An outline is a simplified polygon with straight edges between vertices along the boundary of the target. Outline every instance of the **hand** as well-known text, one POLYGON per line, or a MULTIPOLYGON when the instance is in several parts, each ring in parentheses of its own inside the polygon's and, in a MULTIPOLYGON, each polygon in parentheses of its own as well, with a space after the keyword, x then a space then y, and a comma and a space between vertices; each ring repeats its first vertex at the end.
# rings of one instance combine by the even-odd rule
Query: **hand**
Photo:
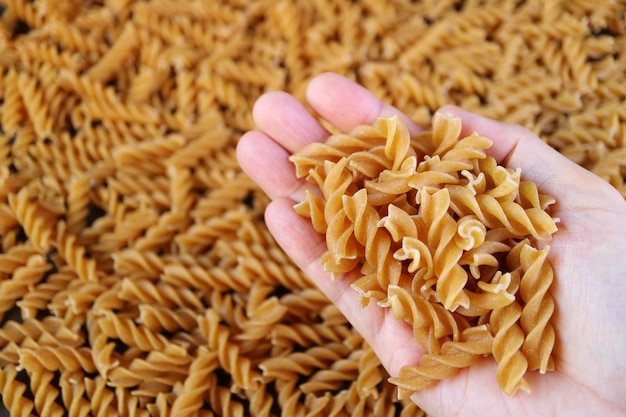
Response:
MULTIPOLYGON (((435 416, 474 416, 623 415, 626 411, 626 366, 624 355, 626 348, 626 308, 623 299, 626 295, 626 203, 621 195, 606 182, 562 156, 526 129, 490 120, 449 105, 439 110, 462 119, 464 136, 475 131, 495 141, 488 151, 500 164, 521 169, 523 178, 534 181, 542 192, 554 196, 558 203, 552 207, 552 215, 560 218, 559 229, 551 243, 550 261, 555 271, 555 282, 551 290, 556 302, 556 312, 552 322, 558 335, 554 355, 556 371, 542 375, 532 372, 526 375, 532 391, 509 397, 501 391, 496 381, 494 359, 486 358, 430 389, 413 395, 411 399, 429 414, 435 416)), ((357 277, 353 274, 333 281, 320 264, 320 258, 326 250, 324 236, 317 234, 308 220, 297 215, 291 207, 303 198, 304 190, 312 185, 296 178, 288 156, 308 143, 325 140, 329 134, 303 104, 287 93, 271 92, 260 97, 255 105, 253 115, 259 129, 247 133, 241 138, 237 151, 241 166, 273 200, 266 212, 267 225, 281 247, 341 311, 374 350, 390 375, 396 376, 403 365, 416 365, 424 351, 415 340, 410 326, 394 318, 390 311, 371 303, 365 310, 360 307, 357 293, 349 287, 357 277)), ((337 74, 321 74, 310 82, 306 95, 308 103, 322 118, 342 131, 347 131, 358 124, 372 124, 378 117, 400 114, 412 134, 420 132, 420 126, 396 109, 382 102, 360 86, 337 74)))

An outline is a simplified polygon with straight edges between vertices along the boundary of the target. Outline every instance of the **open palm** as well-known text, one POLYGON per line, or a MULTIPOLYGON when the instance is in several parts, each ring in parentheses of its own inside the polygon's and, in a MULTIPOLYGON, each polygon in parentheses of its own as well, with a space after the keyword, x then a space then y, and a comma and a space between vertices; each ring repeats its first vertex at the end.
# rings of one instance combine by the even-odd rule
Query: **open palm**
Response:
MULTIPOLYGON (((626 411, 626 333, 625 329, 626 263, 622 253, 626 247, 626 203, 620 194, 601 179, 568 160, 525 129, 487 119, 454 107, 439 110, 462 118, 464 134, 475 132, 495 140, 488 152, 502 164, 515 168, 520 167, 524 178, 535 182, 544 193, 554 196, 557 201, 552 214, 560 219, 559 229, 551 243, 550 260, 557 275, 552 290, 557 304, 553 324, 558 334, 554 354, 556 371, 542 376, 534 372, 527 376, 532 392, 509 397, 500 390, 495 377, 495 361, 487 357, 430 389, 413 395, 412 399, 432 416, 473 416, 624 415, 626 411)), ((238 145, 238 156, 241 166, 273 200, 266 212, 266 221, 271 232, 284 250, 337 306, 373 348, 390 375, 396 376, 404 365, 416 365, 424 352, 415 340, 410 326, 395 319, 390 311, 372 303, 363 310, 359 305, 358 294, 349 287, 356 276, 348 276, 332 281, 319 262, 326 249, 324 237, 314 231, 308 219, 301 218, 293 210, 294 203, 301 201, 309 184, 296 178, 294 168, 287 158, 308 143, 325 140, 329 134, 303 104, 287 93, 273 92, 260 97, 254 108, 254 117, 259 129, 245 134, 238 145)), ((417 124, 391 106, 382 102, 360 86, 336 74, 322 74, 311 82, 307 91, 307 100, 312 109, 327 122, 345 132, 359 124, 372 124, 377 117, 400 114, 413 134, 421 130, 417 124)))

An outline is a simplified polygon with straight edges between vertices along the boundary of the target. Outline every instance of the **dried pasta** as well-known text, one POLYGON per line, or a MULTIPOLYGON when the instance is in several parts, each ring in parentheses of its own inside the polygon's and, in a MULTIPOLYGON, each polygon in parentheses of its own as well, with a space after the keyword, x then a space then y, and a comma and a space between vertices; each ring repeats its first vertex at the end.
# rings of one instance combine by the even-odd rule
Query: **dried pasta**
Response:
MULTIPOLYGON (((338 311, 276 245, 261 217, 270 199, 240 170, 234 153, 238 137, 255 126, 251 115, 254 101, 266 90, 285 90, 304 100, 307 82, 322 71, 336 71, 356 81, 426 126, 439 106, 451 102, 481 114, 526 126, 564 155, 603 178, 626 196, 626 3, 622 0, 573 1, 451 0, 388 1, 364 0, 227 0, 213 3, 201 0, 0 0, 0 397, 10 415, 168 416, 187 410, 201 415, 312 416, 420 416, 422 412, 407 399, 401 400, 371 350, 338 311)), ((317 231, 343 230, 331 244, 347 258, 326 258, 337 274, 368 258, 359 287, 363 303, 392 291, 390 303, 398 314, 414 317, 410 325, 419 342, 458 351, 460 340, 477 320, 498 330, 491 335, 498 379, 508 392, 524 388, 523 357, 545 340, 545 350, 527 359, 527 368, 548 371, 553 365, 548 354, 554 331, 546 320, 554 304, 536 274, 546 275, 545 253, 511 243, 509 233, 526 233, 533 241, 550 235, 549 219, 540 214, 552 201, 514 172, 500 170, 481 159, 478 175, 465 159, 485 141, 474 136, 456 151, 451 141, 414 151, 415 142, 400 135, 386 147, 384 137, 363 141, 344 134, 300 153, 299 175, 334 169, 335 186, 347 181, 336 165, 345 157, 352 172, 372 178, 393 170, 363 187, 390 210, 372 211, 362 193, 348 184, 349 198, 326 185, 332 204, 326 211, 323 198, 309 196, 298 212, 309 214, 317 231), (401 192, 415 165, 421 174, 412 185, 446 182, 449 195, 421 193, 438 228, 423 242, 424 223, 410 224, 416 191, 401 192), (453 218, 463 215, 466 219, 454 225, 436 209, 449 200, 453 218), (365 226, 376 221, 378 235, 389 235, 379 247, 365 226), (504 257, 519 270, 496 272, 504 257), (483 191, 494 180, 502 185, 488 194, 483 191), (452 250, 430 253, 428 243, 452 250), (484 275, 472 292, 462 289, 484 275), (530 215, 523 217, 514 204, 521 204, 530 215), (440 158, 422 161, 439 148, 440 158), (443 299, 453 312, 430 300, 443 299), (515 289, 522 299, 509 303, 515 289), (443 274, 442 289, 433 280, 443 274), (530 334, 527 342, 513 336, 530 334), (379 283, 377 270, 388 278, 379 283)), ((431 369, 442 369, 445 358, 433 352, 431 369)))
POLYGON ((468 367, 483 355, 492 354, 498 363, 496 379, 507 395, 530 389, 524 377, 527 370, 552 371, 554 367, 551 353, 555 343, 555 331, 550 323, 555 306, 549 291, 554 273, 547 259, 549 245, 541 250, 535 248, 537 242, 549 242, 558 228, 548 209, 555 199, 540 193, 533 183, 521 180, 521 171, 500 166, 485 151, 492 141, 475 133, 461 138, 461 120, 437 113, 433 119, 432 129, 412 137, 398 116, 380 118, 371 126, 357 126, 350 133, 333 135, 323 144, 310 144, 292 156, 298 175, 320 186, 322 198, 309 193, 303 203, 298 203, 295 210, 306 217, 324 216, 324 226, 315 229, 325 235, 327 250, 321 261, 325 269, 335 275, 360 270, 361 276, 351 286, 359 292, 363 307, 376 298, 379 305, 391 309, 395 317, 411 324, 416 339, 427 351, 418 365, 405 365, 398 376, 389 379, 398 386, 401 399, 431 387, 438 381, 452 376, 461 368, 468 367), (355 143, 363 144, 363 149, 329 161, 327 156, 335 145, 339 156, 342 148, 355 143), (364 169, 366 162, 376 162, 364 169))

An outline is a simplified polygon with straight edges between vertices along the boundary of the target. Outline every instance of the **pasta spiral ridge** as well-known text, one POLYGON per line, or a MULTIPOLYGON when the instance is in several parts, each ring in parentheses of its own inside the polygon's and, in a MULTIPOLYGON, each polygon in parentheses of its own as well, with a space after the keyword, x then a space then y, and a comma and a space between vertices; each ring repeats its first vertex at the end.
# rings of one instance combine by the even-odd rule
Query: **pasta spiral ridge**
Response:
POLYGON ((113 404, 115 399, 115 394, 106 384, 106 379, 98 375, 95 379, 89 379, 85 378, 86 395, 90 402, 90 405, 93 412, 99 414, 111 414, 115 413, 115 408, 113 404))
POLYGON ((70 183, 68 193, 67 204, 68 206, 66 214, 67 218, 67 233, 74 235, 78 234, 80 230, 84 228, 86 218, 88 214, 88 206, 90 202, 90 191, 89 178, 86 176, 82 176, 75 179, 70 183))

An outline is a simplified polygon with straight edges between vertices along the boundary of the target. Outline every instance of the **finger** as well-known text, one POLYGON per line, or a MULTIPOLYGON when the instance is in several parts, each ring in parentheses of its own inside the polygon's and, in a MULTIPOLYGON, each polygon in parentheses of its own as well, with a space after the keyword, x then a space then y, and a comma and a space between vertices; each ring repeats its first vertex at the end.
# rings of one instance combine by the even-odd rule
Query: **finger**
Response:
POLYGON ((237 155, 238 161, 244 171, 273 199, 286 197, 294 201, 302 201, 306 189, 310 189, 316 194, 311 185, 302 180, 296 178, 293 164, 288 159, 290 154, 300 149, 309 143, 324 140, 330 135, 319 123, 315 117, 293 96, 284 92, 277 91, 264 94, 256 102, 253 109, 253 117, 260 130, 248 132, 240 138, 237 148, 237 155))
MULTIPOLYGON (((256 102, 253 111, 255 122, 261 131, 249 132, 240 139, 237 152, 239 162, 246 173, 252 177, 271 198, 287 197, 295 201, 301 201, 305 189, 312 189, 309 184, 295 178, 292 165, 287 158, 288 154, 295 152, 311 142, 326 140, 329 134, 309 111, 293 96, 284 92, 277 91, 264 94, 256 102)), ((383 103, 362 87, 343 77, 329 73, 316 77, 311 83, 311 96, 314 101, 317 96, 315 91, 330 88, 334 93, 329 93, 330 98, 337 101, 335 108, 353 108, 355 112, 346 126, 373 123, 377 117, 395 114, 400 114, 414 133, 420 130, 414 122, 394 108, 383 103)), ((338 122, 333 115, 333 109, 321 105, 320 110, 330 112, 329 120, 332 124, 338 122)))
POLYGON ((349 79, 334 73, 324 73, 316 77, 310 82, 306 92, 306 98, 313 109, 323 118, 342 131, 346 132, 359 125, 371 125, 380 117, 399 115, 407 126, 411 134, 417 134, 422 130, 417 123, 394 107, 382 101, 366 89, 349 79))
POLYGON ((266 210, 265 219, 268 227, 280 246, 330 300, 339 308, 346 318, 374 350, 382 363, 391 375, 398 375, 401 367, 409 364, 416 365, 424 351, 414 338, 412 330, 406 323, 396 320, 389 309, 384 309, 372 302, 366 309, 361 307, 358 293, 349 286, 357 279, 357 274, 340 276, 333 281, 320 263, 320 259, 327 249, 324 236, 314 232, 309 220, 297 215, 292 208, 293 202, 286 199, 280 199, 272 202, 266 210))
POLYGON ((312 186, 303 180, 297 179, 294 173, 294 168, 288 158, 291 153, 262 131, 251 131, 244 134, 238 142, 236 152, 238 162, 245 173, 251 177, 271 199, 288 198, 295 202, 304 200, 305 190, 312 186))
POLYGON ((290 94, 280 91, 264 93, 255 103, 253 110, 253 117, 258 127, 264 132, 287 150, 293 153, 309 143, 325 140, 329 134, 303 104, 290 94))

